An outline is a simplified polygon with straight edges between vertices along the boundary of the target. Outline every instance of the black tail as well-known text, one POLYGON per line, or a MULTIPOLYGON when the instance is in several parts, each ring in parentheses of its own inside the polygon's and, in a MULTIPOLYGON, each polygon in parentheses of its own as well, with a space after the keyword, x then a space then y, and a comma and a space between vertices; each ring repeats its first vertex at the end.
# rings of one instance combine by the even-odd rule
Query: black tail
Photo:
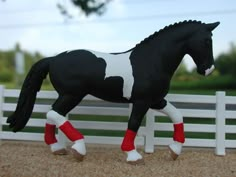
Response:
POLYGON ((24 81, 20 94, 15 112, 10 116, 8 118, 6 122, 10 124, 9 127, 12 128, 12 131, 15 132, 19 131, 24 128, 28 121, 32 113, 37 94, 37 93, 40 89, 43 81, 46 77, 49 71, 49 63, 51 58, 46 58, 39 61, 32 66, 24 81))

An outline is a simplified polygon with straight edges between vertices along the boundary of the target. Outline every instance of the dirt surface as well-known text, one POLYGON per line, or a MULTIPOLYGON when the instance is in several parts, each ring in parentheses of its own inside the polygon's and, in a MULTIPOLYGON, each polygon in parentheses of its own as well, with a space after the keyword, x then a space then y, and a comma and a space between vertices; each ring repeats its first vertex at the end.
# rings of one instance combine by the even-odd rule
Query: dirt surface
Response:
POLYGON ((3 141, 0 147, 0 177, 236 177, 236 150, 227 151, 227 155, 223 157, 215 156, 213 149, 190 149, 184 148, 182 155, 174 162, 170 157, 167 147, 156 149, 155 153, 151 154, 145 154, 141 148, 139 149, 145 160, 145 165, 134 166, 125 163, 126 155, 122 153, 118 146, 92 145, 87 145, 87 154, 83 162, 77 162, 70 153, 68 155, 60 156, 53 155, 49 150, 48 146, 41 142, 3 141))

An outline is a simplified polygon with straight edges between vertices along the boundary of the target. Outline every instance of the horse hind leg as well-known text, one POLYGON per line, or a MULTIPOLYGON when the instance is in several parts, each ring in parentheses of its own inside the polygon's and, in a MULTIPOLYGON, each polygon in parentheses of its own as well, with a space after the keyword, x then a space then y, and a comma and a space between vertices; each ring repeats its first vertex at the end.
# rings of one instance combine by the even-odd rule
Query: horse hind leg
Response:
POLYGON ((86 155, 86 150, 83 136, 79 131, 75 129, 71 123, 65 117, 68 112, 72 110, 75 106, 79 104, 79 103, 83 98, 86 94, 81 94, 80 96, 78 95, 67 95, 59 96, 59 97, 53 105, 52 110, 47 113, 47 119, 49 122, 53 122, 73 143, 74 141, 74 145, 72 147, 72 151, 75 157, 80 161, 82 161, 84 156, 86 155))
POLYGON ((67 153, 65 145, 57 141, 56 134, 55 136, 56 132, 56 126, 54 122, 48 119, 46 121, 44 137, 45 143, 50 146, 51 150, 54 155, 66 155, 67 153))

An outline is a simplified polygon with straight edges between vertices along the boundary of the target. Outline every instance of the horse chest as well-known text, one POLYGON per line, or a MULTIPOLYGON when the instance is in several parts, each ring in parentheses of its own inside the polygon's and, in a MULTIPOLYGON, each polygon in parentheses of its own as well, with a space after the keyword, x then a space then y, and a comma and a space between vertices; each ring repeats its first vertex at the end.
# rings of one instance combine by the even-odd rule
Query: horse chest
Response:
MULTIPOLYGON (((103 59, 106 63, 105 73, 105 77, 104 80, 112 80, 112 78, 121 77, 123 81, 123 89, 122 87, 123 97, 124 97, 128 99, 131 97, 132 90, 134 82, 133 71, 132 73, 132 68, 129 57, 130 55, 130 53, 119 54, 117 55, 105 53, 98 52, 94 51, 89 51, 91 52, 97 57, 103 59)), ((117 79, 114 79, 114 82, 116 82, 117 79)), ((111 85, 113 83, 110 81, 111 85)))
POLYGON ((169 88, 169 81, 165 79, 147 79, 139 78, 134 84, 132 96, 133 101, 134 100, 141 100, 152 103, 158 102, 164 98, 168 92, 169 88))

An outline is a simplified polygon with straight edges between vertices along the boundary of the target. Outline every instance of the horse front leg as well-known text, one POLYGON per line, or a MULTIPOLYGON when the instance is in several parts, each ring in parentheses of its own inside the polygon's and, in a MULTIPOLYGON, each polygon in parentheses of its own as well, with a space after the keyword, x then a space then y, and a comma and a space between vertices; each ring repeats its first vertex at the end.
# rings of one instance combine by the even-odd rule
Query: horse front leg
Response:
POLYGON ((174 142, 168 146, 171 152, 171 158, 172 156, 173 160, 176 160, 181 153, 183 144, 185 141, 184 128, 183 117, 180 111, 173 106, 172 104, 165 100, 161 101, 165 103, 165 105, 163 109, 159 109, 159 111, 167 115, 172 120, 174 128, 174 132, 173 137, 174 142))
POLYGON ((134 164, 143 164, 144 162, 142 156, 137 151, 134 143, 137 132, 140 126, 144 116, 149 108, 148 105, 147 105, 143 103, 134 103, 132 109, 132 110, 128 124, 128 128, 126 131, 121 147, 122 151, 126 152, 127 156, 127 160, 126 158, 127 163, 134 164))

